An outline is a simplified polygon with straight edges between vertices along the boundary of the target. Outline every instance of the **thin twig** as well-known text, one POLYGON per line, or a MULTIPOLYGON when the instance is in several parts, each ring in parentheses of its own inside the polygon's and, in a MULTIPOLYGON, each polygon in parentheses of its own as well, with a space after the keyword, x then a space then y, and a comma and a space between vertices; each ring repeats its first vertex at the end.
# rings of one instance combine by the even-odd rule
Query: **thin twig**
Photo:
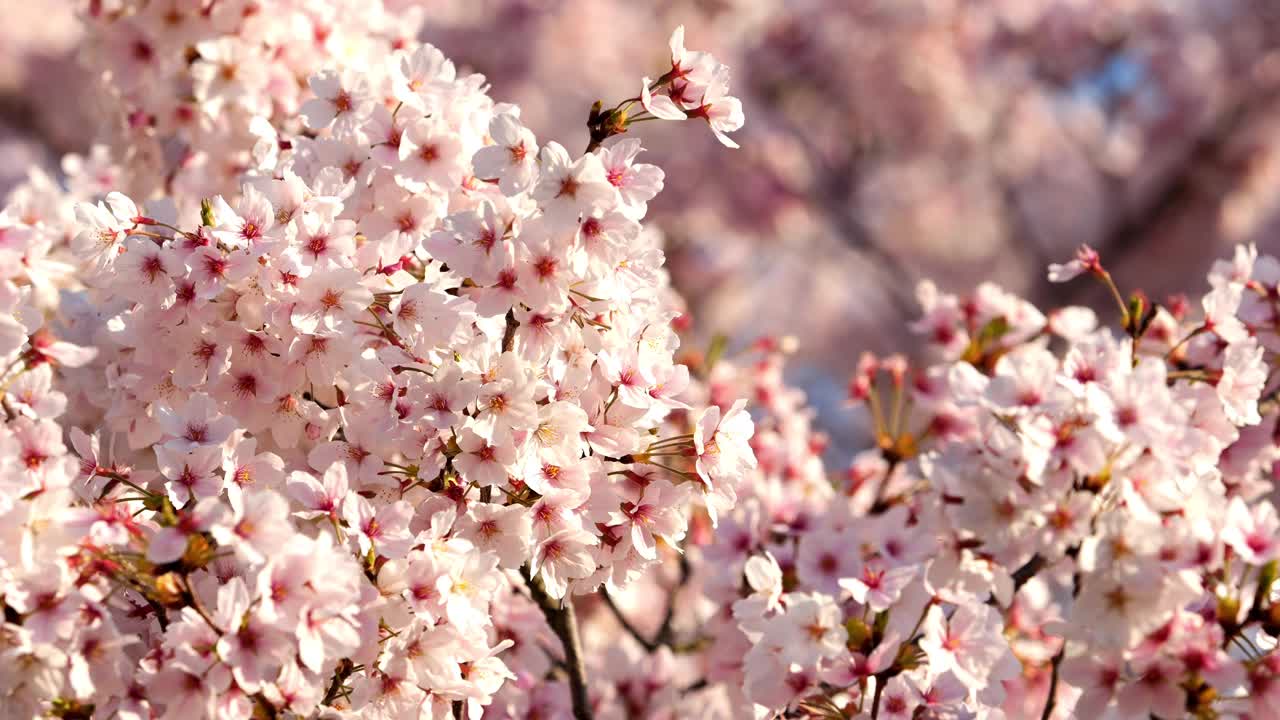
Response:
POLYGON ((169 622, 165 608, 152 598, 143 593, 139 593, 154 613, 160 626, 162 633, 168 629, 169 622))
POLYGON ((871 718, 878 718, 879 709, 885 684, 886 684, 886 679, 878 675, 876 677, 876 685, 873 697, 873 701, 871 711, 871 718))
POLYGON ((639 631, 625 616, 612 597, 606 590, 602 590, 600 593, 606 605, 613 614, 617 621, 627 633, 649 652, 655 651, 659 645, 655 642, 644 637, 639 631))
POLYGON ((329 687, 324 698, 321 702, 322 705, 329 706, 340 696, 346 680, 354 672, 354 664, 348 658, 343 658, 338 663, 336 667, 329 687))
POLYGON ((665 614, 654 640, 654 645, 670 645, 672 640, 672 625, 675 613, 678 593, 684 588, 690 578, 691 568, 687 555, 681 553, 679 557, 679 581, 668 591, 667 604, 665 614))

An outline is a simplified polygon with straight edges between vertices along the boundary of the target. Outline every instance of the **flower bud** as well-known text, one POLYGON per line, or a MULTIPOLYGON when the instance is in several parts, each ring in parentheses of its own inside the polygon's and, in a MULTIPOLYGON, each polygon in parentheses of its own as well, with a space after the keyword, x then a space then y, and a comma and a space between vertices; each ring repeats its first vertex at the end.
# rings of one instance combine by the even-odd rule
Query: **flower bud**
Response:
POLYGON ((201 200, 201 221, 204 226, 211 227, 217 225, 211 201, 207 198, 201 200))

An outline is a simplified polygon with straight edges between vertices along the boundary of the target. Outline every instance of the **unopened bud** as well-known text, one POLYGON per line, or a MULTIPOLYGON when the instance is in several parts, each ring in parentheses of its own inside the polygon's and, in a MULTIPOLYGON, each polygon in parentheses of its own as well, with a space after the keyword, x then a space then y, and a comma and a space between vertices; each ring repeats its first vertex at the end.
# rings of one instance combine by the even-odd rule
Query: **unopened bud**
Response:
POLYGON ((51 701, 48 716, 65 720, 91 720, 94 715, 95 706, 91 704, 85 704, 71 698, 58 698, 51 701))
POLYGON ((1228 594, 1219 597, 1216 611, 1218 622, 1226 628, 1235 628, 1240 609, 1240 603, 1239 599, 1228 594))
POLYGON ((864 652, 872 639, 872 628, 863 620, 855 617, 848 620, 845 625, 848 639, 847 646, 850 651, 859 652, 864 652))
POLYGON ((207 198, 201 200, 201 219, 202 225, 211 227, 216 225, 216 219, 213 210, 212 202, 207 198))
POLYGON ((177 573, 171 572, 157 576, 153 587, 156 595, 156 599, 159 604, 166 606, 171 606, 177 604, 181 598, 181 585, 177 573))
POLYGON ((1280 603, 1272 603, 1265 611, 1263 622, 1263 630, 1273 636, 1280 635, 1280 603))
POLYGON ((191 570, 202 569, 212 561, 216 548, 202 535, 194 534, 189 537, 187 546, 181 559, 183 566, 191 570))

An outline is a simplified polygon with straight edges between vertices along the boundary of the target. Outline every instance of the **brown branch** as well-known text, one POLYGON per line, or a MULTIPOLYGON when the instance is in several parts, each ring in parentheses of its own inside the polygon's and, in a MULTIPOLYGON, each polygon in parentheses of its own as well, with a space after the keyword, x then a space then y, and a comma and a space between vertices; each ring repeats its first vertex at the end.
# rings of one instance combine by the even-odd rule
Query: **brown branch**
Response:
POLYGON ((510 351, 514 348, 515 332, 520 324, 515 318, 513 310, 509 310, 506 315, 506 325, 501 347, 501 351, 505 353, 510 351))
POLYGON ((886 679, 877 674, 876 679, 876 685, 873 697, 871 712, 871 717, 874 719, 878 718, 879 710, 886 679))
MULTIPOLYGON (((501 346, 501 352, 505 353, 514 350, 515 331, 519 328, 520 324, 515 318, 513 309, 509 309, 505 317, 505 328, 501 346)), ((487 486, 480 489, 480 498, 481 502, 488 503, 492 501, 492 486, 487 486)))
POLYGON ((144 592, 139 592, 140 595, 154 613, 156 617, 162 632, 167 631, 169 624, 166 610, 163 606, 144 592))
POLYGON ((346 679, 354 672, 354 665, 351 660, 347 658, 343 658, 338 663, 333 674, 330 685, 326 692, 325 696, 321 702, 321 705, 330 706, 341 695, 346 679))
POLYGON ((671 647, 673 640, 672 625, 677 605, 677 595, 687 584, 691 574, 691 566, 685 554, 679 554, 679 579, 668 589, 666 607, 663 619, 652 640, 645 637, 627 618, 606 590, 601 590, 599 594, 619 624, 639 644, 648 652, 652 653, 662 646, 671 647))
POLYGON ((585 668, 576 619, 572 602, 568 597, 558 601, 549 596, 540 580, 532 577, 527 565, 521 568, 521 573, 531 597, 541 610, 550 627, 560 640, 565 654, 565 664, 568 674, 575 720, 594 720, 588 693, 585 668))
POLYGON ((1049 720, 1056 705, 1056 695, 1059 678, 1059 669, 1064 656, 1065 648, 1065 640, 1063 645, 1055 655, 1051 662, 1051 675, 1046 702, 1041 716, 1041 720, 1049 720))
POLYGON ((1048 564, 1043 556, 1036 554, 1026 563, 1014 571, 1011 575, 1014 585, 1014 594, 1048 564))

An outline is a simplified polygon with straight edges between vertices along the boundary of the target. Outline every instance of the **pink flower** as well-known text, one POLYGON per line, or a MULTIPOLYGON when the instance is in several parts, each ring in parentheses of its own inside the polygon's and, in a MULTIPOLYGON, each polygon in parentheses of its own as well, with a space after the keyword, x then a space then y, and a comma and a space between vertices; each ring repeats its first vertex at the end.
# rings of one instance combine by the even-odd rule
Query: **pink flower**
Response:
POLYGON ((1269 502, 1258 503, 1251 508, 1238 496, 1233 498, 1227 506, 1225 522, 1222 531, 1222 541, 1232 549, 1246 563, 1259 566, 1280 557, 1280 522, 1275 507, 1269 502))
POLYGON ((391 559, 404 558, 413 544, 413 537, 409 530, 409 521, 413 513, 411 506, 404 500, 376 507, 366 499, 357 495, 346 504, 345 519, 355 535, 361 557, 372 551, 391 559))
POLYGON ((349 490, 346 466, 341 463, 334 463, 325 470, 322 481, 317 481, 314 476, 306 472, 294 471, 289 474, 287 485, 289 496, 304 509, 294 513, 305 520, 326 517, 335 522, 344 516, 349 490))
POLYGON ((1100 275, 1104 272, 1097 252, 1087 245, 1081 245, 1078 249, 1074 258, 1065 264, 1051 263, 1048 268, 1048 278, 1050 282, 1060 283, 1072 280, 1085 272, 1100 275))
POLYGON ((997 682, 1013 677, 1018 671, 1018 663, 1002 634, 1003 623, 996 611, 988 605, 961 605, 948 619, 939 606, 928 609, 922 628, 924 635, 919 644, 928 657, 930 666, 935 672, 952 671, 971 692, 999 697, 1002 693, 997 682))
POLYGON ((335 131, 340 134, 349 132, 357 127, 367 117, 373 106, 373 101, 363 75, 349 71, 342 73, 331 71, 323 71, 309 78, 309 86, 315 97, 302 105, 299 112, 311 129, 323 129, 332 125, 335 131))
POLYGON ((76 206, 77 221, 82 228, 73 241, 73 248, 79 258, 88 263, 91 272, 103 273, 113 265, 124 248, 124 243, 129 231, 136 227, 136 220, 139 216, 138 209, 130 199, 121 193, 113 192, 108 194, 106 200, 94 205, 83 203, 76 206))
POLYGON ((699 418, 694 430, 694 438, 698 474, 708 486, 713 486, 718 480, 737 479, 745 470, 755 467, 756 463, 754 455, 747 444, 755 429, 750 416, 745 410, 745 401, 738 399, 722 417, 718 406, 712 406, 705 410, 699 418))
POLYGON ((584 578, 596 570, 596 563, 590 550, 597 542, 594 536, 579 529, 566 528, 548 536, 540 542, 530 563, 530 572, 541 580, 548 595, 554 598, 564 598, 573 580, 584 578))
POLYGON ((588 208, 608 208, 616 202, 616 193, 607 180, 599 156, 590 152, 574 161, 562 146, 553 141, 543 146, 539 155, 540 177, 532 192, 533 198, 541 204, 546 215, 557 222, 575 222, 581 213, 588 208))
POLYGON ((217 496, 223 488, 223 479, 221 475, 222 449, 217 446, 197 446, 186 450, 174 449, 166 445, 155 446, 155 452, 159 469, 167 480, 167 494, 176 505, 183 505, 193 498, 207 498, 217 496))
POLYGON ((500 189, 504 195, 515 195, 529 189, 537 175, 537 158, 539 150, 534 135, 520 123, 518 116, 510 113, 496 114, 489 126, 489 134, 494 143, 477 151, 473 159, 474 173, 478 178, 498 181, 500 189))
POLYGON ((232 513, 214 523, 210 529, 211 534, 220 545, 231 547, 243 562, 251 564, 261 564, 270 556, 278 552, 292 533, 287 521, 289 508, 283 497, 271 490, 259 490, 243 493, 237 493, 231 496, 232 513))

